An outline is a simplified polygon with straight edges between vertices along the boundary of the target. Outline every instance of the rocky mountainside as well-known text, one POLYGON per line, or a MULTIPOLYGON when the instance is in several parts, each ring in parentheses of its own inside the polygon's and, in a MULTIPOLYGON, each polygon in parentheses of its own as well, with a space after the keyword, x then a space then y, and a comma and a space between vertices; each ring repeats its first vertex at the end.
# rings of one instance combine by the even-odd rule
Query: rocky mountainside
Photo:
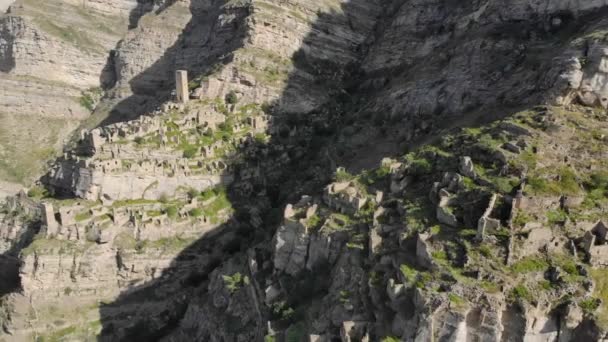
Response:
POLYGON ((570 341, 600 341, 608 338, 608 163, 608 1, 557 1, 304 0, 50 1, 40 4, 17 0, 0 20, 1 113, 9 134, 22 138, 0 143, 5 169, 22 176, 19 167, 49 158, 53 150, 39 152, 31 146, 50 146, 71 134, 73 138, 33 187, 7 198, 0 211, 0 268, 7 276, 0 280, 0 341, 570 341))
MULTIPOLYGON (((129 12, 137 5, 136 1, 71 1, 63 0, 39 1, 19 0, 11 3, 6 13, 0 14, 0 114, 0 134, 2 162, 0 162, 0 180, 12 183, 29 184, 41 174, 41 166, 59 150, 69 135, 83 119, 87 118, 101 95, 102 89, 111 85, 114 73, 109 62, 110 53, 127 31, 129 12)), ((15 187, 0 186, 0 194, 15 187)))

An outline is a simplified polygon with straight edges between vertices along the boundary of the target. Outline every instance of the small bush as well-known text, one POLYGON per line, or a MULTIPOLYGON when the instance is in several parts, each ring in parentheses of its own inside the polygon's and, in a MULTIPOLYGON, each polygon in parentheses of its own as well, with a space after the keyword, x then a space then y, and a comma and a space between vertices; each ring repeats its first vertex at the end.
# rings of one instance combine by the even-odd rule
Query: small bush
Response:
POLYGON ((480 254, 487 258, 491 258, 493 256, 492 251, 488 245, 481 245, 479 248, 479 250, 480 254))
POLYGON ((583 310, 585 313, 590 314, 594 313, 599 307, 601 302, 597 299, 593 298, 587 298, 589 299, 580 300, 579 305, 583 310))
POLYGON ((434 251, 436 252, 432 252, 432 255, 433 259, 439 263, 447 263, 448 259, 447 253, 444 251, 434 251))
POLYGON ((223 279, 226 286, 228 290, 232 293, 236 292, 241 286, 247 282, 246 278, 248 277, 242 277, 241 273, 237 272, 238 273, 235 273, 231 276, 226 275, 222 276, 223 279))
POLYGON ((547 212, 547 219, 550 224, 556 224, 565 222, 568 218, 568 214, 563 210, 552 210, 547 212))
POLYGON ((95 108, 95 101, 91 95, 87 93, 83 93, 79 99, 80 105, 86 109, 90 112, 92 112, 95 108))
POLYGON ((47 190, 44 187, 40 186, 33 186, 33 187, 29 189, 27 193, 28 197, 33 198, 39 198, 46 197, 48 194, 47 190))
POLYGON ((514 287, 511 293, 514 298, 518 299, 522 299, 527 301, 531 301, 532 300, 532 296, 526 286, 522 284, 518 285, 519 286, 514 287))
POLYGON ((441 231, 441 227, 440 225, 436 225, 430 228, 430 230, 431 234, 434 235, 438 235, 441 231))
POLYGON ((354 179, 354 176, 345 170, 341 168, 335 172, 334 179, 338 182, 343 182, 350 181, 354 179))
POLYGON ((265 144, 266 142, 266 135, 263 133, 259 133, 255 134, 254 138, 256 142, 256 143, 261 144, 265 144))
POLYGON ((238 101, 238 97, 235 91, 230 91, 226 96, 225 101, 226 99, 226 103, 231 104, 236 104, 238 101))
POLYGON ((321 219, 317 214, 313 215, 309 218, 308 217, 307 223, 306 221, 308 227, 314 228, 318 226, 320 224, 321 220, 321 219))
POLYGON ((186 158, 190 159, 196 156, 198 151, 198 148, 195 146, 189 146, 185 148, 183 152, 183 157, 186 158))
POLYGON ((191 199, 195 198, 201 194, 199 191, 193 188, 190 188, 188 191, 188 195, 190 199, 191 199))
POLYGON ((200 217, 204 215, 204 213, 202 209, 198 208, 193 208, 195 209, 190 210, 189 215, 193 217, 200 217))
POLYGON ((529 222, 533 219, 532 218, 528 213, 522 211, 518 211, 514 218, 512 222, 515 227, 523 227, 529 222))
POLYGON ((400 266, 400 270, 406 281, 410 282, 415 280, 417 276, 418 272, 414 269, 405 264, 403 264, 400 266))
POLYGON ((271 308, 272 310, 271 314, 274 319, 282 320, 287 321, 293 319, 295 313, 294 309, 289 306, 286 301, 278 301, 280 302, 273 303, 271 308))
POLYGON ((177 207, 173 206, 169 206, 171 207, 167 207, 165 211, 168 217, 173 219, 177 217, 178 211, 177 207))
POLYGON ((451 293, 447 296, 449 297, 450 303, 457 307, 459 307, 466 306, 467 302, 464 298, 455 294, 451 293))
POLYGON ((542 289, 547 291, 552 289, 552 285, 550 281, 546 280, 542 280, 540 281, 539 282, 539 287, 542 289))
POLYGON ((422 158, 420 159, 411 159, 410 162, 408 169, 408 173, 412 175, 419 176, 428 174, 432 172, 433 168, 432 163, 427 160, 422 158))
POLYGON ((398 338, 390 336, 388 336, 384 337, 381 341, 382 342, 400 342, 400 340, 398 338))

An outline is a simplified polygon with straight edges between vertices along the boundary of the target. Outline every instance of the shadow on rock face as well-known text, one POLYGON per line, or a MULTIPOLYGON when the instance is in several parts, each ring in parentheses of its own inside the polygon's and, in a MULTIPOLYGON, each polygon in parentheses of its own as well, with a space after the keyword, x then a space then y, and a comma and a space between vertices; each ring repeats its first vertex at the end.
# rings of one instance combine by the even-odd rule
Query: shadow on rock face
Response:
MULTIPOLYGON (((268 132, 270 139, 267 143, 252 142, 239 151, 230 168, 235 178, 226 190, 235 212, 231 219, 185 249, 159 277, 143 285, 127 290, 115 301, 100 308, 103 329, 98 339, 102 341, 150 341, 159 339, 208 341, 233 340, 238 332, 251 341, 261 341, 267 330, 268 313, 247 291, 241 291, 232 298, 226 294, 222 281, 223 272, 246 274, 256 284, 256 276, 249 270, 248 263, 253 260, 266 267, 260 273, 272 274, 268 245, 282 218, 282 209, 287 202, 298 200, 302 195, 320 193, 333 174, 330 143, 339 127, 351 97, 341 87, 353 77, 359 52, 347 40, 333 46, 349 59, 345 62, 323 51, 336 39, 336 32, 330 32, 331 24, 337 22, 351 27, 354 35, 366 36, 372 30, 376 12, 356 16, 349 11, 358 6, 379 8, 367 0, 355 0, 342 5, 342 13, 320 14, 311 31, 302 44, 303 48, 294 55, 294 67, 299 72, 291 74, 283 94, 272 107, 273 123, 268 132), (310 96, 312 91, 330 104, 302 114, 287 114, 280 111, 281 103, 298 101, 298 97, 310 96), (261 177, 246 180, 239 177, 240 170, 259 168, 261 177)), ((170 62, 182 47, 178 42, 164 57, 130 83, 135 84, 149 74, 165 73, 171 77, 175 68, 187 68, 191 75, 206 74, 208 62, 183 66, 170 62)), ((235 30, 226 41, 225 49, 234 50, 242 46, 246 16, 250 14, 247 8, 238 9, 239 20, 233 24, 235 30)), ((138 107, 140 95, 134 88, 136 95, 118 104, 114 113, 123 112, 125 108, 138 107)), ((168 99, 173 84, 169 80, 161 88, 162 95, 153 99, 154 105, 168 99)), ((198 24, 195 13, 182 36, 190 35, 198 24)), ((197 48, 201 51, 210 48, 204 45, 197 48)), ((218 2, 212 11, 217 11, 221 6, 218 2)), ((115 120, 120 116, 113 116, 109 121, 115 120)), ((254 285, 252 291, 260 291, 254 285)))
POLYGON ((17 196, 22 197, 22 199, 9 198, 8 205, 9 212, 0 223, 3 229, 11 234, 15 234, 12 239, 10 248, 0 255, 0 268, 2 275, 0 278, 0 300, 5 295, 21 290, 21 281, 19 272, 21 266, 21 262, 18 256, 25 246, 29 246, 34 239, 34 236, 40 231, 41 225, 40 221, 34 213, 38 210, 38 204, 31 200, 25 198, 25 194, 21 193, 17 196))
MULTIPOLYGON (((175 86, 174 73, 178 69, 188 70, 190 74, 204 76, 212 72, 215 65, 229 62, 228 56, 237 49, 243 47, 246 36, 247 24, 244 19, 250 14, 251 8, 247 6, 233 7, 225 5, 227 1, 213 1, 193 0, 188 9, 191 14, 191 18, 173 44, 167 48, 159 59, 130 79, 127 84, 121 84, 121 79, 128 78, 122 75, 125 68, 130 68, 139 62, 113 51, 109 57, 101 77, 101 83, 105 89, 115 86, 120 89, 114 91, 120 92, 122 88, 128 87, 131 95, 112 105, 109 115, 100 125, 106 125, 117 122, 130 120, 157 109, 159 105, 171 99, 171 93, 175 86), (220 22, 220 17, 231 18, 228 22, 220 22)), ((142 0, 130 15, 132 28, 139 30, 137 22, 145 15, 153 11, 159 16, 175 6, 186 6, 174 0, 162 2, 159 6, 155 1, 142 0)), ((119 43, 116 51, 136 49, 143 49, 139 44, 146 44, 137 40, 132 41, 127 38, 119 43)), ((146 34, 140 34, 140 38, 145 40, 146 34)), ((112 94, 113 98, 122 95, 112 94)), ((162 20, 171 21, 170 17, 162 20)), ((166 22, 168 26, 175 23, 166 22)))
MULTIPOLYGON (((272 106, 272 127, 267 131, 271 138, 267 143, 252 142, 238 151, 230 166, 231 174, 226 174, 225 178, 235 178, 226 191, 235 213, 229 220, 182 251, 162 274, 154 279, 124 291, 114 302, 100 306, 102 330, 98 341, 150 341, 154 340, 189 341, 232 341, 238 335, 241 340, 260 341, 266 333, 270 314, 258 301, 261 284, 273 273, 270 241, 282 219, 281 213, 286 203, 298 201, 303 194, 318 195, 332 178, 336 159, 348 163, 350 150, 340 155, 339 149, 345 128, 358 121, 376 120, 350 114, 360 112, 361 98, 353 95, 363 74, 360 65, 365 47, 365 38, 373 35, 380 4, 367 0, 352 0, 342 4, 341 11, 319 14, 310 31, 293 57, 294 68, 281 95, 272 106), (247 291, 230 292, 225 285, 227 275, 245 275, 252 281, 247 291), (299 101, 309 104, 301 114, 287 113, 282 108, 299 101), (248 179, 240 178, 241 170, 258 169, 260 176, 248 179), (346 31, 335 27, 349 27, 346 31)), ((186 26, 180 38, 157 62, 129 82, 133 95, 117 104, 105 124, 129 119, 150 111, 171 97, 175 69, 187 69, 190 75, 206 75, 212 72, 211 65, 230 62, 230 53, 245 45, 248 21, 253 9, 248 5, 227 8, 224 2, 215 2, 203 10, 192 2, 192 19, 186 26), (214 18, 228 10, 234 19, 227 30, 218 30, 214 18), (186 55, 194 58, 177 58, 186 55)), ((433 122, 429 127, 422 127, 420 135, 429 134, 442 123, 433 122)), ((419 110, 418 117, 432 114, 419 110)), ((441 72, 439 68, 433 76, 438 80, 441 72)), ((382 153, 376 153, 374 162, 378 162, 382 153)), ((464 122, 456 125, 466 126, 474 123, 464 122)))

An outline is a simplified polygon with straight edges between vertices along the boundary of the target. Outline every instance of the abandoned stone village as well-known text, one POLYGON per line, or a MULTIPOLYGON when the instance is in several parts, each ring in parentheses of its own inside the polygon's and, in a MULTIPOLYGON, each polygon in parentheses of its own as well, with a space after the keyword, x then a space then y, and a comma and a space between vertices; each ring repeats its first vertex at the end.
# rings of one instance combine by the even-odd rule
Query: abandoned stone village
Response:
POLYGON ((464 2, 400 1, 248 1, 33 1, 17 0, 5 14, 0 12, 0 91, 0 130, 0 197, 6 174, 23 187, 0 202, 0 342, 120 341, 409 342, 541 342, 608 341, 608 63, 606 1, 476 1, 464 2), (18 107, 25 112, 37 106, 44 109, 38 132, 23 134, 21 121, 10 122, 4 113, 18 107), (79 118, 69 125, 48 108, 79 118), (20 173, 31 166, 31 183, 20 173), (31 158, 42 164, 36 175, 31 158))
MULTIPOLYGON (((218 234, 234 212, 226 191, 228 186, 243 197, 253 196, 254 187, 281 165, 289 165, 290 158, 283 144, 268 144, 274 131, 272 118, 257 105, 221 100, 191 99, 185 71, 176 72, 176 101, 136 120, 83 131, 76 146, 59 158, 43 181, 49 195, 38 194, 35 187, 9 200, 5 213, 21 212, 19 216, 4 214, 3 221, 16 229, 9 231, 13 239, 22 233, 18 228, 24 219, 41 221, 41 229, 31 245, 22 251, 21 275, 23 290, 31 300, 42 300, 51 293, 60 298, 77 292, 80 297, 111 296, 160 277, 175 265, 170 262, 180 250, 201 237, 218 234), (94 266, 86 261, 85 254, 116 256, 94 266), (270 154, 278 158, 264 158, 270 154)), ((562 195, 537 192, 529 165, 519 163, 538 153, 537 133, 523 124, 511 121, 495 125, 486 132, 496 140, 484 147, 467 141, 481 132, 465 132, 448 137, 438 146, 411 153, 400 159, 385 158, 377 169, 355 176, 340 167, 335 171, 334 180, 320 193, 307 196, 284 209, 283 221, 273 241, 271 272, 295 277, 341 261, 340 249, 373 265, 370 273, 392 275, 385 290, 370 288, 372 301, 388 298, 377 307, 398 307, 411 285, 419 291, 438 281, 431 274, 447 272, 457 279, 465 276, 484 284, 490 282, 503 289, 511 285, 488 269, 499 267, 506 275, 526 263, 545 263, 539 254, 549 257, 563 255, 594 267, 608 266, 607 222, 601 213, 576 222, 543 213, 574 212, 586 202, 583 194, 562 195), (496 187, 492 174, 509 180, 511 191, 496 187), (413 218, 418 209, 434 214, 419 221, 413 218), (413 257, 396 251, 413 248, 413 257), (453 145, 449 153, 441 149, 453 145)), ((357 289, 343 279, 339 283, 342 306, 328 317, 341 327, 342 341, 372 341, 369 332, 372 323, 363 319, 340 321, 357 311, 357 289)), ((580 268, 567 264, 550 266, 550 282, 557 284, 581 284, 587 296, 593 294, 593 287, 580 268)), ((261 299, 270 308, 289 296, 274 275, 261 284, 255 283, 260 292, 251 292, 253 303, 261 299)), ((467 301, 467 285, 458 285, 443 305, 452 306, 467 301)), ((554 109, 540 108, 536 117, 558 118, 554 109)), ((477 314, 495 320, 498 308, 486 308, 477 314)), ((458 316, 445 322, 431 318, 431 322, 457 328, 458 316)), ((251 225, 259 228, 262 221, 251 208, 251 225)), ((252 280, 265 271, 255 266, 247 272, 252 280)), ((309 341, 325 341, 322 335, 310 334, 309 341)), ((240 286, 240 281, 226 279, 227 286, 240 286)), ((427 305, 422 292, 419 305, 427 305)))

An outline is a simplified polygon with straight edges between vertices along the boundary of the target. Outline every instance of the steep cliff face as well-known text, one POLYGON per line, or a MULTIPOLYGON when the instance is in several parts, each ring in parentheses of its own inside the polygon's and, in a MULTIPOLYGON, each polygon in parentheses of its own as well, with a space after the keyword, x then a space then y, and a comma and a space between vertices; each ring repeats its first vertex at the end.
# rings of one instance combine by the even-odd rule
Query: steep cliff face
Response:
POLYGON ((563 63, 570 58, 573 50, 578 50, 578 55, 587 53, 583 38, 586 31, 597 32, 605 23, 598 11, 603 13, 605 3, 601 1, 586 1, 575 4, 565 1, 536 2, 530 1, 487 1, 457 2, 401 1, 393 4, 388 18, 367 54, 362 67, 369 75, 364 85, 374 94, 371 100, 373 110, 381 109, 392 117, 412 117, 411 128, 423 124, 425 115, 454 118, 477 111, 483 106, 512 106, 538 103, 556 98, 547 94, 557 80, 547 77, 563 68, 563 63))
MULTIPOLYGON (((608 181, 606 173, 607 43, 606 1, 430 1, 426 0, 226 1, 84 2, 89 10, 83 14, 80 1, 49 2, 40 8, 18 0, 7 17, 0 17, 0 57, 6 76, 0 83, 13 90, 29 84, 55 101, 28 102, 6 96, 7 119, 35 108, 48 132, 60 107, 78 121, 88 115, 74 108, 83 89, 104 86, 105 95, 87 124, 100 127, 81 133, 76 146, 55 162, 44 182, 48 189, 34 188, 10 201, 0 213, 1 264, 14 270, 18 259, 21 291, 3 297, 0 323, 11 339, 136 340, 267 341, 278 340, 345 341, 599 341, 606 336, 606 236, 608 181), (174 103, 175 69, 189 71, 189 103, 174 103), (66 12, 53 21, 47 15, 58 9, 66 12), (64 97, 49 96, 50 91, 61 91, 64 97)), ((0 153, 12 153, 8 144, 0 144, 0 153)))
POLYGON ((107 69, 108 55, 127 30, 127 18, 131 8, 136 5, 136 1, 122 1, 118 3, 103 1, 18 1, 13 3, 7 13, 0 16, 0 90, 3 95, 0 100, 2 155, 3 162, 0 168, 0 178, 7 181, 27 184, 40 174, 40 169, 44 160, 52 156, 79 122, 90 114, 101 88, 114 73, 107 69))

